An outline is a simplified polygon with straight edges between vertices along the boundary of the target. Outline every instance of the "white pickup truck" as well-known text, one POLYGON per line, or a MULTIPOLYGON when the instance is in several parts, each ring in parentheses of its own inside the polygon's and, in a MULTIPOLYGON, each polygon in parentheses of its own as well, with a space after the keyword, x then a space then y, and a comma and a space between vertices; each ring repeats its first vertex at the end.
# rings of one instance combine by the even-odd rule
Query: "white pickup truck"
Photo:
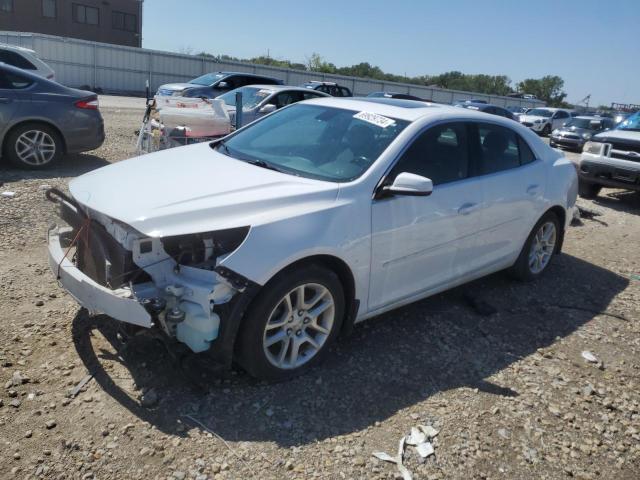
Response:
POLYGON ((586 198, 595 198, 603 186, 640 191, 640 113, 639 111, 621 123, 614 129, 595 135, 584 146, 579 167, 579 196, 586 198))

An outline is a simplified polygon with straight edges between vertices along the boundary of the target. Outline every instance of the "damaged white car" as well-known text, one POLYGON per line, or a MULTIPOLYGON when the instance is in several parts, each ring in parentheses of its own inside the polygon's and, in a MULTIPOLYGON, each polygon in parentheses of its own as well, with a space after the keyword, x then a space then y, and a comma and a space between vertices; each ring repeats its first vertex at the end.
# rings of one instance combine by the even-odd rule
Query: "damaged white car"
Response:
POLYGON ((95 170, 69 182, 70 196, 52 189, 47 196, 59 205, 61 222, 49 230, 49 261, 55 276, 78 302, 92 312, 101 312, 123 322, 158 331, 196 352, 206 351, 227 367, 235 359, 253 376, 275 381, 296 375, 326 356, 333 341, 356 322, 507 267, 522 280, 541 276, 559 250, 576 202, 577 180, 574 166, 558 152, 546 146, 532 131, 504 118, 463 109, 407 100, 324 98, 290 105, 220 140, 150 154, 95 170))

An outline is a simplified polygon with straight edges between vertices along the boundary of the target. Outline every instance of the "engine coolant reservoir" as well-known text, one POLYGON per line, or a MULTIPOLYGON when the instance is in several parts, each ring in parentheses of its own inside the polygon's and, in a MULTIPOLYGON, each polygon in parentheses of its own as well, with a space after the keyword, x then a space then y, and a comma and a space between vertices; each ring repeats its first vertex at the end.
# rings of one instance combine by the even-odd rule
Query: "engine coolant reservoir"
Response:
POLYGON ((191 350, 197 353, 205 351, 209 349, 211 341, 217 338, 219 329, 220 320, 218 315, 214 313, 210 315, 203 311, 202 307, 197 303, 183 301, 179 303, 179 308, 185 312, 185 320, 179 323, 176 328, 176 336, 179 341, 186 344, 191 350))

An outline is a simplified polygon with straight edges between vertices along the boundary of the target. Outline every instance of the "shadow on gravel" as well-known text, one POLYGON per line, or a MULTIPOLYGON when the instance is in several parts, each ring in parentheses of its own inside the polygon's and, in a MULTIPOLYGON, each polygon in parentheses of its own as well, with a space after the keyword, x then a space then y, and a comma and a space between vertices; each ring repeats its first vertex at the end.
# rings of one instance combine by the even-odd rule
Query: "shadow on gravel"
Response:
POLYGON ((604 190, 597 198, 593 200, 597 205, 613 209, 617 211, 627 213, 640 214, 640 192, 619 190, 604 190))
POLYGON ((74 177, 104 166, 109 165, 109 162, 100 157, 92 154, 83 153, 65 155, 59 164, 53 168, 33 171, 14 168, 3 158, 0 162, 0 181, 5 182, 13 182, 22 180, 41 179, 46 179, 62 177, 74 177))
POLYGON ((629 284, 625 278, 570 255, 558 256, 544 278, 533 284, 514 283, 506 274, 499 273, 384 315, 356 326, 354 334, 338 343, 327 362, 293 381, 272 385, 257 383, 243 373, 232 373, 225 379, 206 373, 206 359, 196 358, 183 368, 171 360, 165 349, 147 336, 136 336, 118 356, 112 351, 94 351, 90 339, 98 331, 117 349, 122 348, 116 338, 117 322, 103 316, 89 319, 82 310, 73 322, 74 341, 79 355, 100 386, 124 407, 165 433, 179 435, 196 425, 184 415, 191 416, 229 441, 272 441, 283 446, 301 445, 332 436, 359 431, 439 392, 466 386, 491 394, 514 396, 518 394, 510 385, 498 385, 484 380, 516 361, 570 334, 609 306, 610 301, 629 284), (140 389, 154 388, 160 399, 156 407, 143 408, 123 390, 104 368, 102 362, 112 359, 122 362, 140 389), (479 316, 464 300, 469 294, 491 304, 498 312, 488 316, 479 316))

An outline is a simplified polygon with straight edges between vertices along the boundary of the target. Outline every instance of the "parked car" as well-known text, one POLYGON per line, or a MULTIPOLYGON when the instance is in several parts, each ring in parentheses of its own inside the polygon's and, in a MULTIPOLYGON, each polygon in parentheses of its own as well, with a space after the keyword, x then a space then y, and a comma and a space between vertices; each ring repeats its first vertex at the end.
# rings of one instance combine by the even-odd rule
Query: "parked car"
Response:
POLYGON ((64 153, 84 152, 95 149, 102 145, 105 137, 103 121, 98 108, 98 98, 94 93, 66 87, 19 68, 0 64, 0 142, 2 157, 16 166, 27 169, 39 169, 52 166, 60 160, 64 153))
POLYGON ((367 95, 368 98, 383 98, 396 99, 407 100, 426 101, 418 97, 408 94, 393 92, 380 91, 382 92, 372 92, 367 95))
POLYGON ((524 99, 533 100, 537 99, 537 96, 533 94, 521 93, 512 93, 507 95, 508 97, 515 98, 519 98, 524 99))
POLYGON ((520 116, 520 122, 534 131, 545 136, 550 134, 555 129, 562 127, 564 123, 568 121, 571 117, 570 113, 568 110, 556 108, 548 108, 534 108, 530 110, 525 114, 520 116))
POLYGON ((640 111, 628 118, 611 130, 596 134, 584 145, 579 165, 579 194, 585 198, 596 198, 603 186, 631 190, 640 191, 640 111))
POLYGON ((594 134, 613 128, 615 124, 612 119, 598 116, 578 116, 571 119, 561 127, 554 130, 550 136, 550 146, 554 147, 558 146, 581 151, 585 143, 591 139, 594 134))
POLYGON ((25 70, 50 80, 55 80, 55 72, 51 67, 39 58, 34 50, 16 46, 4 44, 0 44, 0 62, 12 66, 25 70))
POLYGON ((572 218, 578 191, 575 166, 528 129, 510 120, 465 109, 398 100, 322 98, 290 105, 217 141, 168 150, 113 164, 74 179, 69 184, 70 196, 51 189, 47 196, 59 203, 64 220, 48 231, 49 262, 56 278, 88 311, 99 311, 128 324, 159 330, 197 352, 209 350, 210 357, 228 366, 234 358, 254 377, 277 381, 300 373, 326 356, 334 339, 354 323, 505 268, 524 281, 540 278, 561 248, 564 233, 572 218), (89 240, 73 243, 82 228, 87 228, 89 240))
POLYGON ((304 83, 301 87, 318 91, 337 97, 352 97, 353 95, 350 89, 346 87, 341 86, 334 82, 316 81, 311 81, 304 83))
POLYGON ((312 90, 300 87, 284 86, 262 85, 252 85, 233 90, 217 98, 225 102, 230 119, 232 125, 236 125, 236 92, 241 92, 243 104, 242 125, 250 123, 259 118, 285 106, 301 101, 310 99, 331 96, 328 94, 320 91, 312 90))
POLYGON ((192 80, 187 83, 176 83, 161 85, 157 91, 157 95, 166 96, 199 97, 214 98, 227 92, 243 86, 255 84, 272 85, 282 85, 284 81, 275 78, 252 74, 233 72, 215 72, 203 75, 192 80))
POLYGON ((470 101, 466 101, 456 105, 456 106, 478 111, 490 114, 501 116, 518 122, 517 118, 513 113, 506 109, 498 106, 486 103, 479 103, 470 101))

